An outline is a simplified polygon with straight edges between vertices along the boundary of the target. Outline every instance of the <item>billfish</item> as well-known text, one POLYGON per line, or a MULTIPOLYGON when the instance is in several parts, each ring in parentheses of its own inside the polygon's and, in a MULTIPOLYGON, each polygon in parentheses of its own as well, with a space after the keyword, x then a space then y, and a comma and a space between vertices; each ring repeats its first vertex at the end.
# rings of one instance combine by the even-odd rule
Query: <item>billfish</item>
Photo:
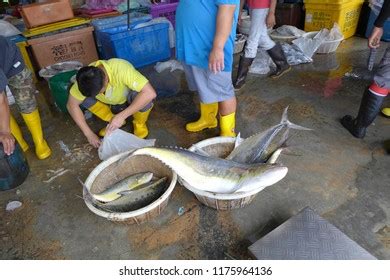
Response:
POLYGON ((289 129, 306 130, 312 130, 292 123, 288 120, 287 110, 288 112, 288 106, 284 111, 281 121, 279 124, 272 127, 263 132, 254 135, 243 140, 236 141, 236 146, 226 159, 241 163, 251 164, 252 163, 259 163, 266 162, 273 152, 279 148, 286 142, 288 137, 289 129), (284 133, 280 132, 284 131, 284 133))
POLYGON ((102 192, 97 194, 90 194, 97 200, 103 202, 108 202, 113 201, 121 197, 121 192, 127 191, 136 188, 141 185, 147 183, 152 180, 153 174, 154 173, 148 172, 144 172, 142 173, 138 173, 128 177, 116 183, 102 192))
POLYGON ((245 192, 257 189, 261 190, 276 183, 285 177, 288 171, 287 167, 282 166, 275 164, 244 164, 232 161, 214 157, 207 157, 187 150, 176 148, 168 148, 146 147, 134 151, 132 155, 148 155, 157 159, 164 163, 177 173, 181 178, 194 188, 205 191, 216 193, 226 193, 245 192))

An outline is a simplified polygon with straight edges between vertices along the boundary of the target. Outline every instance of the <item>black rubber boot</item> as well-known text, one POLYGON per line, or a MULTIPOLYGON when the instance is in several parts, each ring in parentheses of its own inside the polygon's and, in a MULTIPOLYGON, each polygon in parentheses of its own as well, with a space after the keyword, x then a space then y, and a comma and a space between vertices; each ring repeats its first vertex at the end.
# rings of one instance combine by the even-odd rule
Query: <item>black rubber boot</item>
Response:
POLYGON ((340 122, 354 137, 359 138, 364 138, 366 133, 366 129, 375 119, 379 112, 385 96, 382 96, 371 93, 368 88, 367 88, 363 95, 360 106, 359 112, 356 119, 349 115, 343 117, 340 122))
POLYGON ((233 84, 234 88, 237 90, 241 89, 245 84, 246 78, 250 67, 254 59, 255 58, 246 58, 245 56, 241 56, 240 58, 237 76, 233 84))
POLYGON ((284 53, 282 47, 279 43, 275 43, 277 44, 271 49, 267 51, 273 61, 276 65, 277 67, 276 71, 272 74, 269 76, 272 78, 278 78, 291 70, 291 66, 288 63, 284 53))

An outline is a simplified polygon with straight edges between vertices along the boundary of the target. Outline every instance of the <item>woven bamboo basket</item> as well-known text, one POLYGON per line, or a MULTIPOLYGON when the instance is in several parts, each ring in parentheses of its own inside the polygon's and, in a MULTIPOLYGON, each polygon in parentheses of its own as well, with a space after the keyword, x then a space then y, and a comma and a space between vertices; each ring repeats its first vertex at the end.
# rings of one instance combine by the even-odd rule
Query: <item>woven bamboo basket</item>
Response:
MULTIPOLYGON (((260 190, 254 190, 250 192, 243 193, 223 194, 218 194, 200 190, 196 189, 191 186, 181 178, 179 177, 179 183, 189 190, 194 193, 194 194, 200 202, 209 207, 219 210, 229 210, 233 209, 242 208, 250 204, 260 190)), ((189 148, 190 151, 194 151, 198 148, 200 148, 212 156, 223 158, 226 158, 234 148, 235 138, 227 137, 216 137, 204 140, 195 144, 189 148)))
POLYGON ((158 177, 167 177, 170 183, 166 190, 161 197, 147 206, 130 212, 108 212, 97 208, 88 201, 85 200, 87 207, 95 214, 113 222, 120 224, 139 224, 151 220, 159 215, 167 205, 171 194, 177 182, 177 175, 170 169, 158 160, 148 156, 140 155, 131 155, 131 152, 126 152, 112 157, 98 165, 89 175, 85 183, 86 188, 92 193, 99 193, 106 189, 110 185, 131 175, 142 172, 151 172, 158 177))

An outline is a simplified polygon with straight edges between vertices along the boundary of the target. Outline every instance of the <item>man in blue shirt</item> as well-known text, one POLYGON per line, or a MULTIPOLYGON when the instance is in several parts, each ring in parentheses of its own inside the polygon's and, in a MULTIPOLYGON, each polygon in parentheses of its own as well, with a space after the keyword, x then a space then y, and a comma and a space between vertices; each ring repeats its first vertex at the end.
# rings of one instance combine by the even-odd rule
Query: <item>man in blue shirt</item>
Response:
POLYGON ((193 91, 198 91, 200 98, 200 120, 186 124, 186 129, 191 132, 197 132, 207 128, 215 128, 218 123, 216 116, 219 110, 221 136, 235 137, 235 122, 236 100, 231 77, 235 36, 240 0, 181 0, 176 12, 176 52, 178 60, 183 63, 189 88, 193 91))

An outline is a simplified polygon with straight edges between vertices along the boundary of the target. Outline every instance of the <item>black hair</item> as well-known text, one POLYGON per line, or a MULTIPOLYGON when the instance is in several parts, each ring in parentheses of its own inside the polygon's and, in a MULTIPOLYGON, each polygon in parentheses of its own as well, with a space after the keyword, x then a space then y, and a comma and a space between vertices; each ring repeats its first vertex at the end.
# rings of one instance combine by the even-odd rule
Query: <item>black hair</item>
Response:
POLYGON ((76 76, 78 87, 81 93, 85 96, 90 97, 94 97, 98 94, 99 94, 103 87, 104 83, 105 75, 102 69, 92 66, 85 66, 87 67, 82 67, 78 72, 76 76))

